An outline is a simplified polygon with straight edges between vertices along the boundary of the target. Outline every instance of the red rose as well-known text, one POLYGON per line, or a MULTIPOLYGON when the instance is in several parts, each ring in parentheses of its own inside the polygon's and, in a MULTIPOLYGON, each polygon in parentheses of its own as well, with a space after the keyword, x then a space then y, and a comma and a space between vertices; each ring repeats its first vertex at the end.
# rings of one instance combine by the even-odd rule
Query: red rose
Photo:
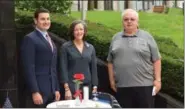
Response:
POLYGON ((74 74, 73 78, 74 76, 74 79, 79 80, 84 80, 84 74, 80 73, 76 73, 78 74, 74 74))

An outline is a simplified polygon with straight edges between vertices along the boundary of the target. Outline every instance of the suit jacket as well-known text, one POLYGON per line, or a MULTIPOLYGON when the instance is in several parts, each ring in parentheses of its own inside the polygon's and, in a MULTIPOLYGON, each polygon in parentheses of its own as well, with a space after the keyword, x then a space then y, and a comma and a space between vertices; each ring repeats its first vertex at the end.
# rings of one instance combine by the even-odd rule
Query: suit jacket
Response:
POLYGON ((38 30, 34 30, 34 31, 25 36, 21 48, 21 57, 23 66, 23 70, 26 83, 27 89, 30 94, 36 92, 40 92, 45 102, 48 96, 50 96, 56 92, 54 91, 59 91, 59 84, 57 74, 57 68, 56 70, 57 62, 57 50, 55 45, 52 41, 53 47, 53 52, 50 45, 48 42, 42 35, 38 30))

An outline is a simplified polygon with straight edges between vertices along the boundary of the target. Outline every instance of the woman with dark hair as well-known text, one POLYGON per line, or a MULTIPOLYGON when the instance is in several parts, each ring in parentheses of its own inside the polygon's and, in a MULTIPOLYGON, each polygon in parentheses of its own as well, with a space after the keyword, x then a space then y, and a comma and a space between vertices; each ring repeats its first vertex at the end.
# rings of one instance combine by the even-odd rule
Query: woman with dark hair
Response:
POLYGON ((92 89, 92 92, 97 92, 98 79, 97 75, 97 71, 96 54, 94 47, 90 44, 85 41, 85 37, 87 33, 87 26, 85 22, 80 20, 75 20, 70 26, 69 31, 69 35, 71 38, 71 40, 67 42, 64 43, 61 48, 61 60, 60 58, 61 66, 61 80, 63 87, 64 85, 65 93, 65 99, 72 99, 73 96, 75 92, 75 83, 72 81, 74 80, 73 75, 77 73, 83 73, 85 77, 85 79, 81 82, 83 82, 82 86, 88 86, 90 90, 90 94, 92 89))

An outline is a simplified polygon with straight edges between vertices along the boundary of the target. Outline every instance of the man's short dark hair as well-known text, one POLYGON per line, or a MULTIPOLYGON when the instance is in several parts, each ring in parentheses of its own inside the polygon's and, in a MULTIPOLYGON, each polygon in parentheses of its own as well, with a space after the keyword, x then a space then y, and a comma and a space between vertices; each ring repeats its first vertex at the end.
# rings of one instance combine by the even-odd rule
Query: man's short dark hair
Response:
POLYGON ((81 20, 76 20, 72 22, 69 28, 69 35, 71 40, 74 40, 74 29, 77 24, 82 24, 84 28, 84 33, 83 40, 85 40, 85 36, 87 35, 87 26, 85 22, 81 20))
POLYGON ((34 14, 34 18, 36 18, 37 19, 40 13, 50 13, 49 10, 48 10, 44 8, 40 8, 36 10, 34 14))

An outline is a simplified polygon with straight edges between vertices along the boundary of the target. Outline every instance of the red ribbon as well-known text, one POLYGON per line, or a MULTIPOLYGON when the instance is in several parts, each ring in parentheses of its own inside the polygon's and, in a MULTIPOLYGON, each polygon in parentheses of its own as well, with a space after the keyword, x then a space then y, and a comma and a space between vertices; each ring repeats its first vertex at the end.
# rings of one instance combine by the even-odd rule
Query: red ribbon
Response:
POLYGON ((81 90, 76 90, 74 95, 75 99, 78 95, 80 100, 82 103, 82 97, 81 90))

